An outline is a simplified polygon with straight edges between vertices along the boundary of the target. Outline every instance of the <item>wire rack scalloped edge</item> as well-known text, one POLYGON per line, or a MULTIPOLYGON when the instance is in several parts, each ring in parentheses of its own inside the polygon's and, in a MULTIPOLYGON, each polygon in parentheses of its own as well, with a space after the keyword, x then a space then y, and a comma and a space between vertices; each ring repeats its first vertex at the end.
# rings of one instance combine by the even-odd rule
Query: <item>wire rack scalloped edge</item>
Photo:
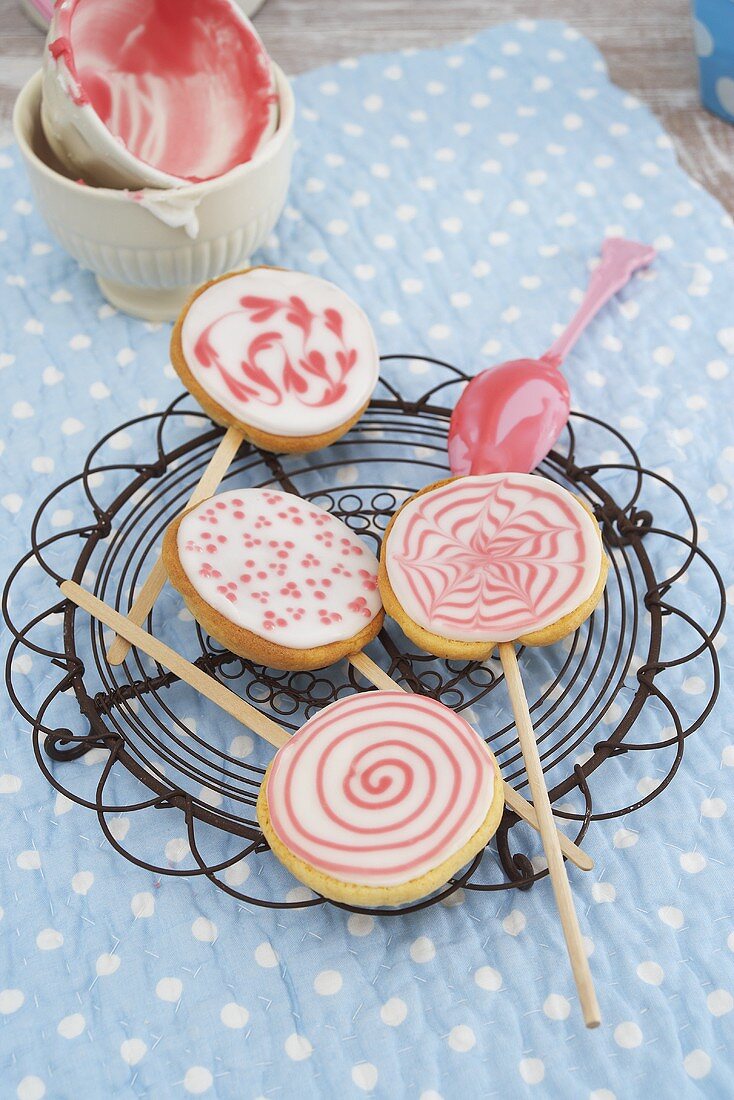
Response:
MULTIPOLYGON (((174 479, 175 495, 167 518, 152 531, 149 523, 130 551, 112 602, 126 609, 155 537, 181 506, 222 435, 201 412, 186 409, 184 393, 162 412, 137 417, 106 434, 91 450, 80 473, 57 486, 43 501, 31 525, 31 549, 11 572, 3 594, 3 614, 13 636, 6 664, 6 682, 13 704, 31 728, 35 759, 51 785, 72 801, 95 811, 103 834, 116 851, 135 864, 157 874, 204 877, 243 903, 282 909, 324 904, 321 897, 260 897, 239 890, 226 872, 251 857, 272 859, 252 814, 223 813, 147 765, 133 749, 119 716, 132 700, 162 692, 176 680, 162 668, 132 677, 126 662, 127 680, 101 690, 87 687, 88 672, 76 648, 79 611, 60 597, 55 586, 62 578, 43 556, 71 539, 82 552, 68 553, 69 576, 80 581, 95 550, 113 534, 113 521, 146 487, 165 488, 167 476, 174 479), (112 815, 164 808, 183 814, 191 867, 158 866, 126 849, 108 820, 112 815), (28 564, 39 564, 54 595, 50 604, 19 628, 9 612, 15 585, 28 564), (151 462, 101 463, 101 455, 110 441, 134 429, 155 433, 155 456, 151 462), (54 502, 71 486, 81 487, 89 509, 89 523, 40 536, 54 502), (61 781, 68 764, 96 747, 108 751, 93 798, 83 797, 61 781), (18 674, 20 649, 43 659, 55 682, 46 696, 29 709, 22 699, 25 676, 18 674), (214 862, 204 857, 198 831, 208 827, 245 840, 235 854, 214 862), (105 801, 111 776, 120 766, 139 781, 148 796, 122 805, 105 801), (45 721, 58 695, 74 691, 84 732, 45 721), (105 508, 95 497, 95 478, 106 472, 130 478, 105 508), (166 450, 165 435, 193 420, 205 430, 166 450), (54 650, 34 640, 38 627, 61 626, 61 645, 54 650)), ((610 629, 609 594, 583 637, 577 632, 553 683, 545 687, 532 706, 536 723, 564 729, 562 741, 541 743, 552 780, 550 794, 558 820, 573 823, 580 843, 592 821, 618 818, 647 805, 668 786, 680 765, 686 740, 708 717, 719 693, 719 666, 714 640, 723 620, 726 593, 720 573, 699 545, 696 519, 683 494, 666 478, 642 466, 635 451, 619 431, 588 415, 572 414, 563 451, 552 451, 540 472, 573 488, 592 503, 619 586, 623 622, 635 624, 630 645, 623 626, 609 672, 600 687, 594 680, 610 629), (666 749, 670 758, 656 787, 622 807, 595 811, 589 777, 610 758, 629 752, 657 753, 666 749), (664 672, 702 661, 709 662, 709 684, 695 716, 685 724, 661 683, 664 672), (647 624, 645 656, 634 672, 637 688, 613 725, 559 780, 556 772, 612 706, 631 670, 643 614, 647 624), (674 589, 696 564, 708 570, 715 594, 709 625, 703 625, 673 602, 674 589), (644 501, 648 482, 674 495, 688 528, 685 534, 657 526, 644 501), (634 742, 629 734, 652 698, 663 710, 673 731, 653 742, 634 742), (611 436, 615 450, 627 458, 581 464, 577 438, 593 429, 611 436), (653 536, 668 540, 684 558, 661 579, 644 547, 653 536), (697 641, 687 653, 661 656, 671 620, 683 620, 697 641), (555 718, 559 694, 566 697, 588 667, 592 670, 581 693, 555 718), (611 475, 631 482, 623 502, 616 501, 603 480, 611 475), (572 794, 579 794, 584 808, 576 813, 558 805, 572 794), (567 719, 586 694, 584 717, 568 730, 567 719), (625 569, 631 585, 624 591, 625 569)), ((447 375, 418 399, 406 399, 385 376, 367 414, 344 440, 385 445, 385 431, 415 450, 417 439, 438 444, 443 455, 451 409, 435 401, 469 379, 452 364, 423 356, 384 356, 384 364, 422 361, 447 375)), ((345 691, 367 689, 351 668, 340 685, 321 676, 301 679, 255 667, 220 649, 197 628, 201 651, 197 664, 231 684, 248 676, 249 699, 264 712, 297 729, 276 704, 283 698, 294 700, 311 713, 345 691)), ((500 683, 502 675, 484 665, 439 662, 407 650, 388 627, 380 636, 382 664, 408 688, 436 696, 461 710, 485 698, 500 683)), ((461 888, 480 891, 527 888, 545 874, 511 843, 518 819, 507 809, 494 840, 502 877, 500 882, 480 882, 481 852, 463 872, 432 897, 395 910, 354 910, 394 915, 446 901, 461 888)), ((379 486, 368 501, 363 487, 354 485, 311 493, 359 531, 378 539, 400 494, 379 486)), ((267 482, 297 493, 299 473, 287 469, 283 459, 246 445, 239 452, 245 468, 263 473, 267 482)), ((488 737, 510 783, 525 785, 511 723, 488 737)), ((120 546, 136 517, 133 509, 123 535, 115 534, 95 581, 95 592, 102 597, 120 546)), ((91 622, 94 677, 104 683, 112 670, 105 660, 101 627, 91 622)), ((251 809, 263 769, 250 766, 241 802, 251 809)), ((434 460, 425 462, 432 472, 415 489, 442 475, 434 460)), ((336 469, 332 446, 322 468, 336 469)), ((385 459, 366 454, 358 465, 385 459)))

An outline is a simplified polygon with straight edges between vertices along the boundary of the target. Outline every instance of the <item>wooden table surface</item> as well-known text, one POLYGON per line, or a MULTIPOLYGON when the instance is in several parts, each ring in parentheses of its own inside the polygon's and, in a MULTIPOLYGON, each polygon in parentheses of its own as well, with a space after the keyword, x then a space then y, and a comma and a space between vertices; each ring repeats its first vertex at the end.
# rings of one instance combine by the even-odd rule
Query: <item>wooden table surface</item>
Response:
MULTIPOLYGON (((675 140, 679 158, 688 172, 719 198, 730 211, 734 209, 734 128, 704 111, 699 104, 689 0, 409 0, 269 0, 254 20, 271 54, 288 73, 296 73, 346 56, 374 50, 386 51, 408 46, 426 47, 451 42, 489 25, 518 17, 564 19, 593 41, 605 55, 613 81, 646 101, 675 140)), ((21 13, 15 0, 0 0, 0 145, 9 140, 13 97, 40 63, 44 36, 21 13)))

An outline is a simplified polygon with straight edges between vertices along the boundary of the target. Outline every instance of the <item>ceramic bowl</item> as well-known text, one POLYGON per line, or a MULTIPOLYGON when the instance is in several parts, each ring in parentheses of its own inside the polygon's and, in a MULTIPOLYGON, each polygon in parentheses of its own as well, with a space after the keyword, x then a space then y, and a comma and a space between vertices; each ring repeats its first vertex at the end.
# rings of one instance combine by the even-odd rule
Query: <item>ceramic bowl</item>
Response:
MULTIPOLYGON (((221 65, 222 53, 238 29, 238 46, 247 40, 259 63, 248 69, 267 85, 268 93, 276 93, 274 69, 255 28, 234 0, 224 0, 229 14, 226 28, 212 22, 212 31, 206 32, 207 17, 199 13, 200 0, 186 5, 189 14, 180 20, 191 37, 193 63, 199 70, 187 72, 187 79, 150 83, 151 74, 140 74, 132 100, 122 73, 115 79, 105 72, 108 63, 105 53, 99 55, 99 84, 105 91, 106 109, 127 140, 114 135, 87 97, 77 98, 85 89, 79 84, 69 38, 72 26, 81 20, 79 34, 82 40, 106 21, 113 23, 115 46, 142 35, 144 56, 149 44, 161 38, 161 26, 143 26, 139 20, 157 7, 148 0, 97 0, 99 7, 70 0, 56 4, 43 58, 41 122, 46 141, 66 174, 99 187, 136 190, 180 188, 201 179, 217 178, 216 166, 233 153, 226 143, 249 143, 246 111, 240 111, 242 127, 221 103, 239 100, 241 93, 225 83, 219 86, 212 65, 221 65), (201 106, 203 128, 196 138, 197 149, 192 149, 184 137, 174 137, 182 113, 190 112, 192 97, 204 87, 211 95, 201 106), (189 170, 178 176, 135 155, 142 150, 189 170), (57 56, 53 45, 69 43, 57 56), (120 11, 119 22, 113 12, 120 11)), ((266 108, 267 122, 257 141, 255 153, 264 147, 278 129, 278 103, 270 100, 266 108)), ((158 20, 166 27, 171 12, 163 4, 158 20)))
POLYGON ((290 179, 293 149, 294 99, 290 84, 278 66, 274 66, 280 105, 279 127, 270 141, 252 160, 215 179, 171 190, 131 192, 83 185, 67 177, 50 150, 43 134, 40 115, 42 74, 39 70, 18 94, 13 117, 14 134, 24 160, 37 206, 56 239, 84 267, 95 273, 101 292, 113 305, 134 316, 157 321, 174 319, 192 290, 206 280, 247 263, 252 254, 265 242, 284 206, 290 179))

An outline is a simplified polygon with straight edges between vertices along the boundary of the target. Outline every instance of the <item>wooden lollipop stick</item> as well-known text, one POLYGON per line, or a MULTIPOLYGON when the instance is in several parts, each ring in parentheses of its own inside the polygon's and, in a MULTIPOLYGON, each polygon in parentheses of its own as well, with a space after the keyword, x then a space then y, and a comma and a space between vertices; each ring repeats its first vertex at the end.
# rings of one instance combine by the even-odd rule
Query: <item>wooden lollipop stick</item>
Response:
MULTIPOLYGON (((392 678, 363 651, 350 657, 349 662, 370 682, 377 688, 385 690, 406 690, 392 678)), ((532 804, 524 799, 512 786, 505 782, 504 787, 505 801, 515 814, 538 832, 542 832, 538 816, 532 804)), ((579 868, 586 871, 590 870, 595 866, 591 857, 566 836, 562 831, 556 830, 555 823, 553 823, 561 850, 566 857, 579 868)))
POLYGON ((499 654, 504 672, 534 805, 537 813, 541 836, 563 931, 586 1026, 592 1028, 599 1026, 601 1017, 587 956, 584 947, 565 866, 553 817, 527 701, 520 673, 514 643, 508 642, 499 644, 499 654))
POLYGON ((132 645, 137 647, 251 730, 277 748, 283 747, 291 737, 283 728, 175 651, 74 582, 65 581, 59 586, 64 596, 125 638, 132 645))
MULTIPOLYGON (((197 504, 211 496, 216 490, 231 464, 243 439, 242 431, 233 427, 229 427, 200 478, 189 499, 188 506, 197 504)), ((167 579, 165 569, 159 556, 143 584, 127 615, 128 620, 138 626, 142 625, 155 603, 167 579)), ((124 661, 130 649, 130 642, 118 632, 110 646, 107 655, 109 663, 116 666, 124 661)))

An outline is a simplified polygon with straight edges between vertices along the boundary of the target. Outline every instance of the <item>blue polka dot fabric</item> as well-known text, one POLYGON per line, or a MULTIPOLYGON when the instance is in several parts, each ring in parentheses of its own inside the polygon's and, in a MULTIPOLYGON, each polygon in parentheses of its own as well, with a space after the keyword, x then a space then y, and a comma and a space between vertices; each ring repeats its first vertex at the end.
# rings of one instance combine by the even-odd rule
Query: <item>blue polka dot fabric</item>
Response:
MULTIPOLYGON (((720 705, 691 739, 672 785, 640 812, 594 824, 583 843, 597 863, 591 874, 570 873, 604 1018, 600 1030, 585 1032, 547 878, 528 891, 462 892, 425 912, 383 919, 325 906, 280 912, 236 902, 204 880, 152 874, 122 859, 103 836, 95 815, 52 790, 36 763, 26 723, 3 697, 0 754, 1 839, 0 1008, 1 1094, 18 1100, 206 1096, 230 1100, 260 1097, 559 1097, 618 1100, 648 1095, 720 1098, 731 1095, 734 1070, 734 914, 732 910, 732 690, 728 641, 717 640, 724 673, 720 705)), ((441 50, 352 59, 296 79, 299 142, 289 203, 260 260, 314 271, 339 283, 366 307, 383 351, 447 357, 470 374, 500 359, 542 352, 575 308, 604 235, 619 234, 656 244, 659 259, 598 316, 566 365, 575 407, 604 418, 631 440, 647 466, 671 478, 691 499, 705 551, 731 576, 734 231, 730 216, 679 169, 670 140, 640 102, 610 84, 600 54, 570 27, 526 21, 493 29, 441 50)), ((0 548, 7 568, 27 550, 33 512, 54 485, 78 471, 93 442, 133 416, 161 410, 180 390, 168 360, 169 328, 127 318, 104 303, 93 281, 54 242, 35 209, 16 150, 0 151, 1 379, 3 399, 0 548)), ((180 814, 115 814, 110 835, 171 869, 185 865, 189 846, 180 814)), ((640 752, 609 760, 594 776, 594 799, 614 807, 645 799, 670 767, 671 758, 640 752)), ((674 673, 675 704, 690 724, 711 689, 711 666, 674 673)), ((264 860, 230 866, 226 881, 236 888, 269 875, 293 901, 310 896, 279 868, 264 860)), ((17 650, 15 676, 40 700, 53 675, 40 654, 17 650)), ((101 747, 65 769, 65 780, 92 797, 108 757, 101 747)), ((715 616, 716 597, 703 574, 676 584, 701 622, 715 616)), ((28 568, 14 586, 12 617, 21 623, 37 609, 38 572, 28 568)), ((670 718, 654 699, 640 717, 634 738, 656 740, 670 718)), ((400 383, 417 394, 430 387, 433 369, 417 360, 400 366, 400 383)), ((113 434, 111 444, 121 463, 137 460, 135 433, 113 434)), ((75 503, 58 505, 49 522, 61 531, 78 520, 75 503)), ((509 721, 507 703, 481 716, 484 732, 509 721)), ((246 758, 254 741, 241 731, 234 751, 246 758)), ((192 626, 173 620, 181 640, 192 626)))

